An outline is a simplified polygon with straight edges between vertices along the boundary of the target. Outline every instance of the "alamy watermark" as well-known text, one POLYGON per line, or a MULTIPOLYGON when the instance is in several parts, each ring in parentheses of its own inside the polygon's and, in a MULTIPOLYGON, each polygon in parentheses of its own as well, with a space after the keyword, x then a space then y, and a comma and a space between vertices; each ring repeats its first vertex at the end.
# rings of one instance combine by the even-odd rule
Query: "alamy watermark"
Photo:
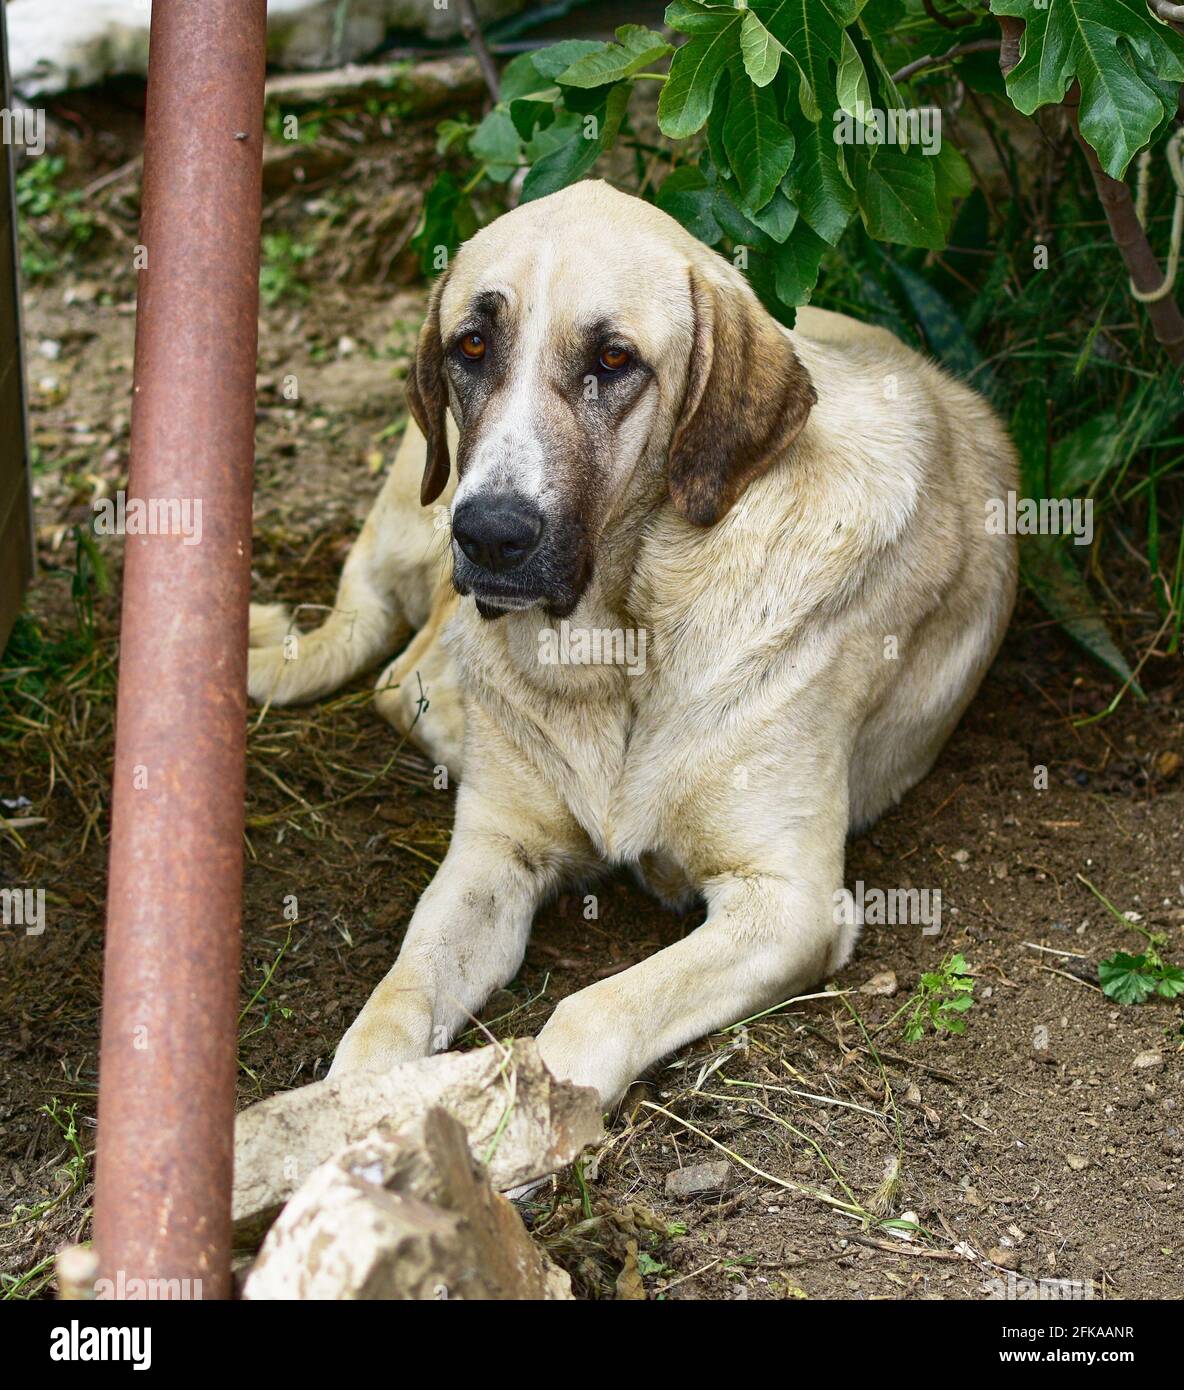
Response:
POLYGON ((923 935, 939 935, 941 928, 941 889, 894 888, 890 889, 868 888, 861 879, 854 884, 854 892, 846 888, 838 889, 833 896, 833 921, 838 926, 887 925, 921 925, 923 935))
POLYGON ((1020 497, 1012 490, 1004 497, 986 499, 985 530, 990 535, 1072 535, 1076 545, 1091 545, 1093 538, 1093 500, 1089 498, 1035 498, 1020 497))
POLYGON ((992 1300, 1023 1301, 1033 1300, 1046 1301, 1081 1301, 1094 1299, 1094 1285, 1091 1279, 1055 1279, 1051 1278, 1031 1279, 1008 1272, 1006 1276, 991 1276, 986 1285, 988 1298, 992 1300))
POLYGON ((203 1296, 202 1278, 128 1277, 123 1269, 115 1271, 115 1279, 102 1277, 95 1280, 94 1291, 96 1300, 107 1301, 200 1301, 203 1296))
POLYGON ((93 504, 95 533, 102 536, 115 535, 131 536, 152 535, 180 536, 184 545, 197 545, 202 539, 202 499, 178 498, 130 498, 120 489, 114 496, 96 499, 93 504))
POLYGON ((147 1370, 152 1366, 152 1331, 151 1327, 98 1326, 82 1324, 76 1318, 67 1324, 51 1328, 49 1354, 52 1362, 129 1362, 134 1371, 147 1370))
POLYGON ((46 145, 45 134, 46 114, 44 109, 24 108, 13 109, 0 107, 0 139, 6 146, 21 145, 29 156, 38 157, 45 152, 46 145))
POLYGON ((836 144, 863 146, 895 145, 904 148, 919 145, 925 156, 937 156, 941 148, 941 109, 936 107, 904 108, 889 108, 865 107, 861 101, 855 101, 853 112, 842 109, 835 110, 833 139, 836 144))
POLYGON ((0 925, 7 927, 23 927, 26 936, 39 936, 45 931, 45 905, 46 895, 44 889, 2 888, 0 892, 0 925))
POLYGON ((557 629, 546 625, 538 631, 539 661, 541 665, 622 665, 630 676, 642 675, 646 666, 647 630, 643 628, 604 628, 574 627, 564 618, 557 629))

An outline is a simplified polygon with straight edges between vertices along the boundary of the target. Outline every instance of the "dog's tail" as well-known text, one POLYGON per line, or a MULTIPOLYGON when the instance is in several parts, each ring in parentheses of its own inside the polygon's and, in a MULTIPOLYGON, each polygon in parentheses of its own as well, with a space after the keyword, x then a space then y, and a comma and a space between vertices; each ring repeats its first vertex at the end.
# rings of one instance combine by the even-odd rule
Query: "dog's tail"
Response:
POLYGON ((383 594, 347 561, 334 607, 319 628, 309 632, 298 631, 294 617, 283 604, 252 604, 250 608, 248 694, 255 703, 285 705, 313 701, 333 691, 380 660, 393 654, 411 633, 395 594, 383 594))

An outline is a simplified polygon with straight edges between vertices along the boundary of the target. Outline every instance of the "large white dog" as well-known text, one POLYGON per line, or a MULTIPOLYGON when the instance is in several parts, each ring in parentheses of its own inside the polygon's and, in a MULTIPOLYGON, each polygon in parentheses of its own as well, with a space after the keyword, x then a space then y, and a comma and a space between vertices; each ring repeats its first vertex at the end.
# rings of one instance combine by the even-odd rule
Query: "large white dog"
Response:
POLYGON ((1016 563, 1012 538, 987 533, 987 504, 1016 486, 1013 448, 984 400, 882 330, 807 308, 789 333, 767 315, 738 271, 649 204, 589 181, 508 213, 465 245, 434 288, 407 392, 415 422, 345 568, 334 612, 322 628, 283 645, 289 622, 282 608, 253 610, 250 694, 282 703, 319 697, 412 639, 379 681, 382 712, 461 778, 450 850, 412 917, 399 958, 340 1043, 333 1069, 383 1068, 439 1048, 520 966, 537 906, 563 885, 627 863, 668 903, 704 898, 707 920, 675 945, 560 1002, 538 1040, 554 1072, 597 1089, 607 1104, 654 1061, 689 1041, 810 987, 846 961, 857 933, 836 909, 848 832, 871 821, 927 772, 993 659, 1013 607, 1016 563))

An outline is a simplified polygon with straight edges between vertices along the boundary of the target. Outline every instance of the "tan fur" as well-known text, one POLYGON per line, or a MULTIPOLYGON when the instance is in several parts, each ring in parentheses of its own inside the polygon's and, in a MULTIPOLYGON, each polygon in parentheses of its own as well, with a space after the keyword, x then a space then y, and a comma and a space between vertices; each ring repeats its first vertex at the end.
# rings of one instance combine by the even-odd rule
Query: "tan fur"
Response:
MULTIPOLYGON (((314 698, 392 652, 412 626, 421 634, 382 676, 379 708, 404 731, 418 710, 417 671, 430 702, 411 736, 461 779, 451 848, 413 915, 399 959, 341 1042, 333 1070, 384 1067, 444 1046, 487 996, 517 973, 537 905, 560 886, 629 863, 667 900, 702 894, 708 920, 683 940, 561 1002, 539 1039, 554 1071, 598 1088, 606 1103, 664 1053, 812 986, 847 960, 856 932, 834 919, 848 831, 870 822, 926 773, 985 673, 1005 630, 1016 587, 1014 542, 986 533, 986 502, 1016 486, 1013 449, 984 400, 883 331, 825 311, 802 309, 792 335, 774 326, 737 272, 654 208, 589 182, 508 214, 464 247, 435 300, 444 344, 470 298, 491 281, 507 284, 559 340, 583 314, 623 313, 655 376, 593 484, 594 573, 569 621, 573 627, 646 631, 645 671, 630 676, 621 666, 540 664, 540 630, 557 625, 536 607, 487 621, 449 589, 448 530, 417 504, 420 485, 447 507, 456 483, 441 476, 458 447, 435 439, 423 481, 424 441, 413 425, 345 569, 328 640, 301 638, 303 656, 285 664, 269 644, 252 651, 251 692, 256 700, 314 698), (695 286, 717 306, 712 351, 733 357, 710 391, 711 428, 695 430, 694 407, 705 391, 695 286)), ((273 641, 278 623, 269 610, 252 630, 273 641)))

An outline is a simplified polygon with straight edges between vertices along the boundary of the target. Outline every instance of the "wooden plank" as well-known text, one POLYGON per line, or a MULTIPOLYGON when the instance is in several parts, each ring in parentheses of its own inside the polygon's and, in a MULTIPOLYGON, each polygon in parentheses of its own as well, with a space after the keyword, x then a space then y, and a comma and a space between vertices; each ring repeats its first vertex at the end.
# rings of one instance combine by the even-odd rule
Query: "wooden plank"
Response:
MULTIPOLYGON (((0 420, 5 423, 0 435, 0 651, 6 643, 34 570, 34 555, 28 451, 28 435, 21 353, 21 330, 12 148, 0 145, 0 420)), ((0 8, 0 71, 4 107, 11 107, 4 11, 0 8)))

